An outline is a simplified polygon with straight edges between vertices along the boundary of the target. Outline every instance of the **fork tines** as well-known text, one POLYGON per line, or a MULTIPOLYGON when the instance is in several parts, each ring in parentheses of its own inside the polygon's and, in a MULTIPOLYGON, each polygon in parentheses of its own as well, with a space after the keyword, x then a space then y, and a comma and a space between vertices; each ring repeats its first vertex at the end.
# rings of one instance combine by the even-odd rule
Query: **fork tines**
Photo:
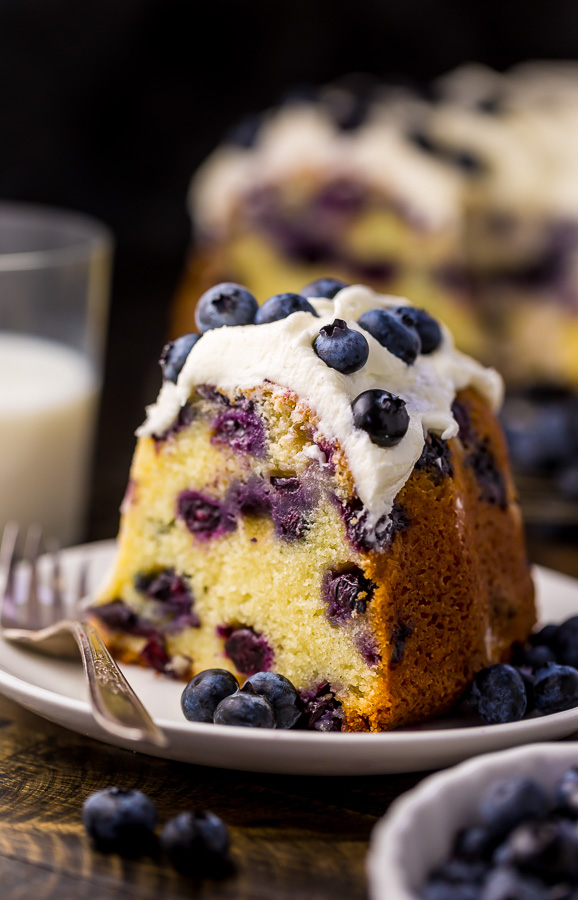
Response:
POLYGON ((10 522, 5 527, 0 548, 0 621, 3 627, 17 626, 27 628, 39 628, 42 623, 42 614, 40 600, 38 561, 46 543, 52 562, 52 571, 50 580, 51 602, 51 618, 63 617, 63 603, 60 579, 59 546, 53 541, 44 541, 41 526, 31 525, 24 536, 16 522, 10 522))

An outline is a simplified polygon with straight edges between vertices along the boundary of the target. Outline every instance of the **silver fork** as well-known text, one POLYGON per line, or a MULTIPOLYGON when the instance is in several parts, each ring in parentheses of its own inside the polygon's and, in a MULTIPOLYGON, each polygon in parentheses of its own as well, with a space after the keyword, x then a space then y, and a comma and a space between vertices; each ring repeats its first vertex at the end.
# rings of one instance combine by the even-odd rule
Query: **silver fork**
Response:
POLYGON ((87 565, 82 566, 76 591, 73 616, 66 615, 60 557, 56 543, 45 542, 49 551, 41 561, 50 570, 48 579, 40 579, 39 564, 43 541, 40 526, 31 526, 26 536, 23 557, 18 561, 19 527, 11 522, 5 528, 0 549, 0 634, 5 639, 53 656, 66 657, 77 655, 74 641, 80 652, 88 682, 90 702, 95 719, 107 732, 132 741, 146 741, 161 747, 167 746, 166 737, 153 721, 109 653, 97 630, 84 616, 83 609, 86 603, 87 565), (42 604, 40 598, 42 589, 44 594, 42 604))

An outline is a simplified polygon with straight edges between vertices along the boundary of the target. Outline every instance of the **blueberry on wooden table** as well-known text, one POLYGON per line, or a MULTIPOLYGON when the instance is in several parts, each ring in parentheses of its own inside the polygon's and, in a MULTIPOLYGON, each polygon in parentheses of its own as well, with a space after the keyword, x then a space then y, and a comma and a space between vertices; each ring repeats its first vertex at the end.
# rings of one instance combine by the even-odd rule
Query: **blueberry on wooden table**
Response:
POLYGON ((259 728, 276 728, 276 715, 270 702, 263 696, 247 692, 240 691, 221 700, 215 711, 213 720, 215 724, 259 728))
POLYGON ((138 790, 113 786, 91 794, 84 802, 82 812, 83 823, 96 848, 104 852, 114 852, 127 856, 139 856, 150 852, 157 820, 156 806, 145 794, 138 790))
POLYGON ((182 812, 167 822, 162 830, 160 840, 163 851, 175 869, 181 874, 200 877, 225 875, 230 865, 228 855, 230 843, 230 837, 227 827, 217 815, 208 811, 182 812))
POLYGON ((327 277, 318 279, 306 285, 301 291, 301 295, 307 298, 318 298, 333 299, 337 293, 348 286, 348 283, 335 278, 327 277))
POLYGON ((414 363, 421 350, 421 342, 417 331, 414 327, 406 325, 403 321, 390 310, 376 308, 363 313, 358 320, 358 324, 391 353, 409 365, 414 363))
POLYGON ((362 392, 352 403, 353 418, 355 427, 366 431, 372 442, 382 447, 389 447, 398 443, 405 435, 409 426, 409 417, 404 400, 387 391, 375 389, 362 392))
POLYGON ((190 352, 201 336, 200 334, 190 333, 182 336, 166 344, 161 353, 160 362, 164 380, 176 383, 179 375, 187 359, 190 352))
POLYGON ((318 318, 318 315, 313 307, 304 296, 292 293, 282 293, 271 297, 257 309, 254 319, 255 324, 259 325, 268 323, 286 318, 296 312, 307 312, 318 318))
POLYGON ((356 372, 364 366, 369 356, 369 346, 365 337, 358 331, 349 328, 344 320, 335 319, 333 323, 322 327, 313 345, 316 354, 327 366, 347 375, 356 372))
POLYGON ((220 702, 226 697, 237 692, 239 685, 233 674, 226 670, 217 668, 205 670, 196 675, 187 685, 182 693, 181 704, 184 715, 190 721, 212 723, 215 711, 220 702))
POLYGON ((225 326, 236 326, 252 324, 258 307, 255 297, 244 287, 238 284, 225 282, 217 285, 205 292, 199 300, 195 312, 195 322, 201 332, 225 326))
POLYGON ((289 679, 280 674, 272 672, 259 672, 249 678, 241 690, 245 693, 254 693, 265 698, 272 705, 276 718, 276 727, 282 729, 290 729, 294 726, 302 714, 302 705, 297 691, 289 679))

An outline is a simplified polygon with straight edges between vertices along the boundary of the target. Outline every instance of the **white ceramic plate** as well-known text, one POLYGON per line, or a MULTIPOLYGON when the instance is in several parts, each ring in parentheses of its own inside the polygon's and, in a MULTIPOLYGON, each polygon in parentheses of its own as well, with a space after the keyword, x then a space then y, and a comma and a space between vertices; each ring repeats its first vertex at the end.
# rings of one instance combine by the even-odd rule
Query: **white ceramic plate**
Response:
MULTIPOLYGON (((456 718, 438 719, 416 727, 378 734, 351 734, 255 729, 190 723, 184 719, 179 705, 183 685, 136 666, 123 666, 126 676, 168 738, 169 746, 164 749, 123 741, 103 731, 93 719, 86 697, 84 678, 80 663, 52 659, 35 654, 0 640, 0 692, 41 716, 73 730, 112 744, 190 763, 250 771, 318 775, 365 775, 430 770, 448 766, 478 754, 528 743, 565 737, 578 730, 578 709, 503 725, 473 726, 456 718)), ((561 621, 578 612, 578 580, 538 567, 535 572, 540 614, 542 621, 561 621)), ((92 586, 99 582, 110 565, 114 554, 114 542, 103 542, 63 551, 64 574, 72 578, 81 561, 90 560, 92 586)))

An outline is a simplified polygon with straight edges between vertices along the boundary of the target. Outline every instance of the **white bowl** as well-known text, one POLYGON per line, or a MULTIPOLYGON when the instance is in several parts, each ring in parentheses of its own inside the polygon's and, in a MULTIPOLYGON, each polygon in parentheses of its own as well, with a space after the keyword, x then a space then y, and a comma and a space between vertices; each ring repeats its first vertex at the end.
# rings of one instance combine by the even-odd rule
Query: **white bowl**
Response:
POLYGON ((565 744, 535 744, 481 756, 429 777, 394 802, 387 814, 373 829, 367 863, 370 900, 415 900, 431 869, 445 861, 450 854, 456 832, 462 827, 478 823, 477 803, 482 791, 490 782, 511 776, 531 776, 551 793, 557 781, 568 768, 578 763, 578 743, 569 742, 565 744))

